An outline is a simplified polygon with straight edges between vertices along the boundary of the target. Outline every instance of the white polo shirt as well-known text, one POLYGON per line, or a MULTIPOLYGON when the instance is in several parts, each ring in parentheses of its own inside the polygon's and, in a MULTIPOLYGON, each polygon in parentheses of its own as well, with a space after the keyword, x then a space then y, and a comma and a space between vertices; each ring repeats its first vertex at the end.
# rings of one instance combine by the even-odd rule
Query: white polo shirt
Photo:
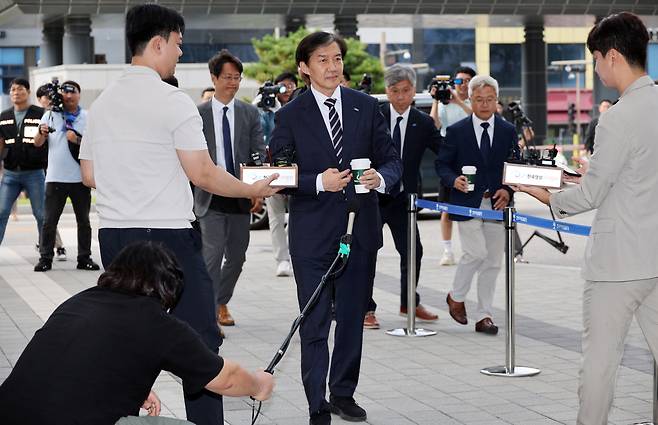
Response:
POLYGON ((188 228, 194 219, 192 194, 188 179, 177 156, 176 150, 206 150, 207 146, 202 130, 202 120, 192 99, 181 90, 161 81, 160 76, 151 68, 140 66, 130 66, 120 78, 109 85, 95 101, 89 111, 86 130, 81 143, 80 159, 92 160, 97 192, 96 205, 100 220, 99 228, 188 228))

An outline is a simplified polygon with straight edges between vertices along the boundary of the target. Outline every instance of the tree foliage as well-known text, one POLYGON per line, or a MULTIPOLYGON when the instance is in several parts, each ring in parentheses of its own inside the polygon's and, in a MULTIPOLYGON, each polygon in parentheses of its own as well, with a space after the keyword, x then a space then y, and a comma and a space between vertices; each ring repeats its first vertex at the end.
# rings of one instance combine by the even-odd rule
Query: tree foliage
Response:
MULTIPOLYGON (((309 32, 305 27, 300 29, 284 37, 276 38, 272 35, 266 35, 260 39, 253 39, 252 43, 260 62, 246 65, 244 71, 245 76, 253 78, 262 83, 273 79, 282 72, 290 72, 297 73, 295 61, 295 51, 298 44, 309 32)), ((344 67, 350 74, 353 88, 357 86, 365 73, 370 74, 373 81, 373 93, 383 93, 384 86, 383 81, 383 69, 378 59, 368 53, 365 49, 365 44, 354 38, 345 38, 349 50, 344 60, 344 67)))

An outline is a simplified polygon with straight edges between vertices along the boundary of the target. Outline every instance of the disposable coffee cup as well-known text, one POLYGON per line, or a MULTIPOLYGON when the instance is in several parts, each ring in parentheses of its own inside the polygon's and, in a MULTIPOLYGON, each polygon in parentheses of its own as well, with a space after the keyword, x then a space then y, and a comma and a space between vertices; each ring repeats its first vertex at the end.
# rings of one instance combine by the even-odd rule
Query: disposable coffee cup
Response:
POLYGON ((357 194, 368 193, 370 190, 360 183, 360 178, 366 170, 370 169, 371 161, 367 158, 359 158, 351 160, 350 165, 353 177, 353 181, 355 186, 355 190, 357 194))
POLYGON ((462 174, 467 178, 468 182, 468 191, 470 192, 475 190, 475 180, 477 169, 475 166, 463 166, 462 169, 462 174))

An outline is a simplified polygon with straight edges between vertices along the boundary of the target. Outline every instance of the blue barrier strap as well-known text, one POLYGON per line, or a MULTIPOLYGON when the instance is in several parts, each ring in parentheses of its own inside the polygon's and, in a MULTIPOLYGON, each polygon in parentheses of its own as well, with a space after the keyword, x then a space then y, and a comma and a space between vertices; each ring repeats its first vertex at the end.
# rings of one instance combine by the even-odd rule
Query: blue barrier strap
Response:
POLYGON ((502 211, 478 209, 474 208, 453 205, 451 204, 437 203, 419 199, 415 202, 418 207, 425 208, 457 215, 489 220, 503 221, 503 215, 502 211))
MULTIPOLYGON (((503 220, 503 211, 487 210, 458 206, 450 204, 432 202, 421 199, 416 200, 416 206, 420 208, 425 208, 437 211, 468 217, 499 221, 503 220)), ((515 213, 514 218, 515 222, 536 227, 578 235, 589 236, 591 227, 587 226, 564 222, 550 220, 522 214, 515 213)))
POLYGON ((517 213, 515 213, 514 218, 515 222, 536 227, 548 229, 561 232, 584 236, 589 236, 591 227, 587 226, 564 222, 555 221, 536 217, 517 213))

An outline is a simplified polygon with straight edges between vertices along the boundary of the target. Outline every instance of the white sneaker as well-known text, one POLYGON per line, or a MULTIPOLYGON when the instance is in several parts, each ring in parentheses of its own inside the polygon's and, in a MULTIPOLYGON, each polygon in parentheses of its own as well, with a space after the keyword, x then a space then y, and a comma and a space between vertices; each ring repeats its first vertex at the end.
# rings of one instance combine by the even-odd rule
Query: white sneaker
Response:
POLYGON ((291 265, 289 261, 280 261, 277 268, 276 275, 278 277, 282 277, 291 276, 292 272, 291 265))
POLYGON ((456 264, 455 259, 453 252, 445 250, 442 257, 440 261, 440 265, 443 266, 451 266, 456 264))

